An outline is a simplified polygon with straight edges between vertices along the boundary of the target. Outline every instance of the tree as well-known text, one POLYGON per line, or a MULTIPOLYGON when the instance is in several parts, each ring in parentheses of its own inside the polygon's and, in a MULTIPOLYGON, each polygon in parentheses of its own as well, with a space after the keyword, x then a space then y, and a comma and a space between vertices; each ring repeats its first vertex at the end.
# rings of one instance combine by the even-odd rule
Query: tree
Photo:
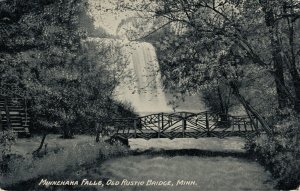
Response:
MULTIPOLYGON (((241 55, 249 60, 249 63, 254 63, 267 69, 266 71, 274 77, 276 87, 278 96, 278 104, 279 108, 283 108, 287 103, 287 99, 295 105, 297 111, 297 95, 291 93, 291 89, 298 89, 295 85, 292 87, 288 86, 284 78, 284 68, 288 67, 282 54, 286 49, 282 45, 282 40, 287 40, 277 36, 284 34, 287 28, 278 21, 287 17, 295 22, 298 18, 299 14, 294 11, 293 14, 283 14, 287 7, 292 7, 296 10, 297 4, 293 1, 231 1, 214 1, 216 0, 204 1, 200 0, 196 1, 183 0, 173 1, 158 1, 153 2, 144 2, 135 7, 123 5, 127 9, 147 12, 147 18, 159 18, 164 22, 157 27, 152 29, 152 31, 161 30, 160 25, 163 29, 167 25, 171 27, 176 34, 176 39, 171 42, 166 38, 165 46, 169 47, 174 46, 174 41, 177 41, 176 45, 182 45, 175 50, 185 49, 184 44, 200 44, 212 46, 217 45, 221 45, 214 51, 225 52, 234 44, 239 47, 241 55), (187 40, 182 39, 187 38, 187 40)), ((204 53, 198 53, 203 50, 198 46, 191 46, 194 51, 205 57, 204 53)), ((211 64, 213 59, 217 60, 219 53, 214 56, 206 60, 211 64)), ((289 48, 290 55, 294 52, 289 48)), ((150 34, 153 32, 145 31, 150 34)), ((146 36, 142 32, 142 36, 146 36)), ((296 82, 299 80, 292 80, 296 82)))
POLYGON ((1 63, 1 77, 0 75, 1 88, 6 91, 13 90, 15 86, 19 91, 14 93, 22 92, 21 96, 26 95, 30 100, 30 111, 34 124, 37 128, 46 130, 46 134, 51 129, 61 129, 65 138, 72 138, 75 132, 84 132, 89 131, 94 128, 93 123, 106 114, 106 101, 112 97, 112 91, 118 82, 117 68, 116 65, 122 66, 124 61, 119 58, 111 56, 110 49, 105 43, 96 45, 92 42, 87 41, 88 34, 95 34, 107 36, 106 32, 100 29, 93 31, 93 21, 87 14, 88 5, 86 0, 56 1, 52 0, 42 1, 35 0, 25 1, 14 0, 12 1, 0 1, 1 45, 0 53, 1 63))

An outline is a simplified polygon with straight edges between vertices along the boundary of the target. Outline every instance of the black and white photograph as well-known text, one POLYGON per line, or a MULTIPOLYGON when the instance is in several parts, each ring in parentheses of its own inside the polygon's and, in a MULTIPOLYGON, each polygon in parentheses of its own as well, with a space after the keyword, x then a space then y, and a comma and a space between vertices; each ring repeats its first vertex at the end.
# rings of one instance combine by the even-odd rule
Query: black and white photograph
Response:
POLYGON ((300 191, 300 0, 0 0, 0 191, 224 191, 256 191, 289 190, 300 191))

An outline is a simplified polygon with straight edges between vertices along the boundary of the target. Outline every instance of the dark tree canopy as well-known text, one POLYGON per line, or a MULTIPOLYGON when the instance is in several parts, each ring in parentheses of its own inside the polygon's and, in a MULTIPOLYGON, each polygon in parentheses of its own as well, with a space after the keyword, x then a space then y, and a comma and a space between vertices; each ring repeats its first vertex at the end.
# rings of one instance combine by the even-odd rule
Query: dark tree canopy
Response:
POLYGON ((102 28, 94 29, 92 18, 87 14, 88 4, 86 0, 73 0, 69 1, 57 0, 49 0, 45 1, 33 0, 10 0, 0 2, 0 59, 1 63, 0 74, 1 96, 18 96, 25 97, 29 100, 30 106, 30 111, 36 127, 46 127, 50 128, 57 127, 61 127, 66 136, 72 136, 74 129, 80 127, 78 131, 85 131, 86 128, 92 128, 95 121, 100 120, 106 116, 108 110, 115 106, 115 101, 106 101, 111 99, 113 89, 118 84, 116 71, 112 70, 112 65, 121 64, 121 59, 117 60, 109 56, 109 48, 104 44, 96 45, 95 43, 87 41, 87 36, 107 37, 108 35, 102 28))

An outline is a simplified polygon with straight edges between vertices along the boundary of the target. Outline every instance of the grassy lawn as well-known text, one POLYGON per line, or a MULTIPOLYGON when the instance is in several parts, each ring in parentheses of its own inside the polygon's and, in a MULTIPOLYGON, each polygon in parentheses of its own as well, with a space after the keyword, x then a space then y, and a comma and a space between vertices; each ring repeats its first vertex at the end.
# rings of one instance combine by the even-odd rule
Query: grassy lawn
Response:
MULTIPOLYGON (((49 134, 46 138, 43 150, 45 151, 45 144, 47 148, 46 151, 49 152, 59 149, 71 149, 72 147, 76 147, 80 145, 89 144, 94 144, 95 140, 94 136, 83 135, 79 135, 75 136, 73 139, 64 139, 59 136, 61 135, 53 134, 49 134)), ((11 151, 12 149, 12 153, 16 154, 25 155, 31 153, 39 147, 42 137, 37 135, 30 138, 18 138, 15 144, 13 145, 12 146, 11 151)))
POLYGON ((32 152, 38 148, 41 140, 41 136, 36 136, 26 139, 21 138, 16 141, 11 150, 11 158, 8 163, 9 171, 10 172, 0 175, 0 187, 9 187, 13 185, 32 180, 45 176, 55 177, 59 176, 63 176, 65 172, 78 170, 84 165, 93 164, 100 161, 98 159, 108 158, 119 153, 127 152, 124 147, 110 145, 104 142, 103 140, 98 143, 95 142, 95 137, 84 135, 79 135, 72 139, 64 139, 60 138, 60 135, 54 135, 52 134, 47 136, 45 141, 46 149, 44 146, 41 152, 43 155, 39 157, 33 157, 32 152))

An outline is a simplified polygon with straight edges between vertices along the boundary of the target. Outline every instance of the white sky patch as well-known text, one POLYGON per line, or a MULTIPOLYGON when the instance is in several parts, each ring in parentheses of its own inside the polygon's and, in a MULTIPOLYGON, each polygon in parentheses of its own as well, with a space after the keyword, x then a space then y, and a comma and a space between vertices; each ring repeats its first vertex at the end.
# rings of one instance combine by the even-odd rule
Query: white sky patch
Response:
POLYGON ((113 35, 116 35, 116 30, 117 32, 118 27, 122 20, 127 19, 137 14, 133 11, 122 11, 116 10, 117 4, 116 6, 117 0, 89 0, 90 6, 90 13, 96 21, 94 23, 95 27, 100 27, 104 28, 107 32, 113 35))

